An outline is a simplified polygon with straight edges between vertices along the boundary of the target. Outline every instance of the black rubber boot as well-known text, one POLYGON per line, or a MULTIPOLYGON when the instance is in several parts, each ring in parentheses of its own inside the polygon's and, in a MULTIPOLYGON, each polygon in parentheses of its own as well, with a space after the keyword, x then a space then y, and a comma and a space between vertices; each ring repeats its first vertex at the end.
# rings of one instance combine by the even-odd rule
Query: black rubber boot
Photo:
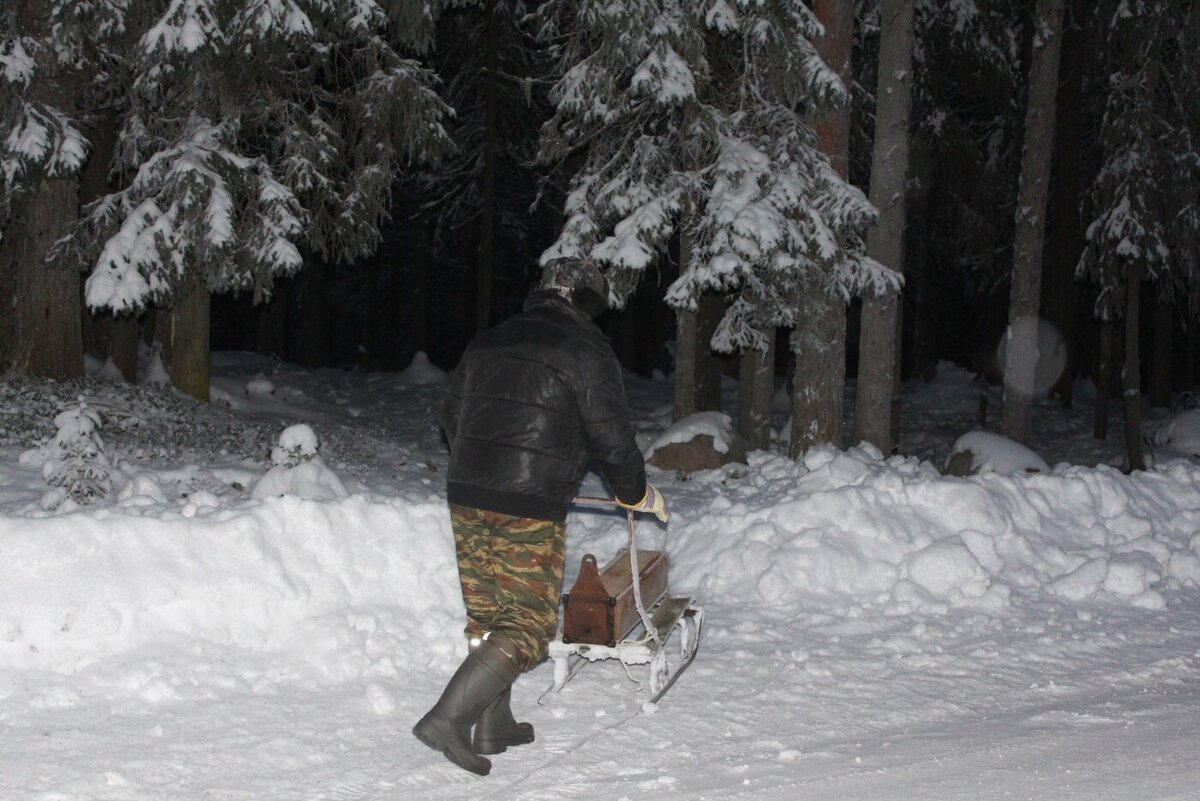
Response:
POLYGON ((485 709, 514 681, 520 670, 512 654, 512 645, 498 637, 492 637, 470 653, 450 680, 438 702, 413 728, 414 735, 429 747, 442 752, 450 761, 469 771, 481 775, 488 775, 491 767, 490 761, 473 753, 471 742, 471 729, 485 709))
POLYGON ((532 724, 525 722, 517 722, 513 717, 510 704, 511 698, 511 687, 504 690, 482 713, 475 726, 473 740, 473 749, 476 754, 491 755, 502 753, 508 748, 530 743, 534 741, 534 730, 532 724))

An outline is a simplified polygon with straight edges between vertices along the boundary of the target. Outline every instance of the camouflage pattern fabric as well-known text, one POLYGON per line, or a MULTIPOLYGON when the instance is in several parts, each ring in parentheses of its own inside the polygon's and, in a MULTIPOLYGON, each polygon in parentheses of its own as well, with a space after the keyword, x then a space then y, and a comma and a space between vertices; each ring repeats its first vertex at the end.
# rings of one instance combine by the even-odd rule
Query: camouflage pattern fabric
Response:
POLYGON ((549 643, 556 634, 565 555, 565 525, 551 521, 519 517, 451 504, 450 510, 456 548, 460 581, 468 620, 465 635, 475 639, 490 631, 504 634, 515 644, 518 661, 525 670, 546 658, 549 643))

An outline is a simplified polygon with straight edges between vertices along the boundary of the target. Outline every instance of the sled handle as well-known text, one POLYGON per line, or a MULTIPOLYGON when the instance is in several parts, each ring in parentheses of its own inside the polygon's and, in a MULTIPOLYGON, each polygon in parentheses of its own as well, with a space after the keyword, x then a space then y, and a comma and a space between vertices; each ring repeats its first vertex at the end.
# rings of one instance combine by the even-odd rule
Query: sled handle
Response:
MULTIPOLYGON (((636 539, 635 511, 626 507, 632 585, 636 610, 643 625, 650 637, 660 649, 663 644, 649 614, 645 608, 642 598, 640 584, 640 567, 636 539)), ((582 505, 601 506, 621 506, 615 499, 596 496, 579 496, 574 499, 574 503, 582 505)))

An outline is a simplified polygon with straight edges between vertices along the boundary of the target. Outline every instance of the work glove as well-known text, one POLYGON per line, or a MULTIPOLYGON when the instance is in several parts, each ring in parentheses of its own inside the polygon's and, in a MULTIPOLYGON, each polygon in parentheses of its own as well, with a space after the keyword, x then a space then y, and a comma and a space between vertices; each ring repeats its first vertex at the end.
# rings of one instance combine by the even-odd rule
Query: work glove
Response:
POLYGON ((635 504, 628 504, 617 498, 618 506, 637 512, 646 512, 654 514, 661 522, 666 523, 669 517, 669 513, 663 495, 652 485, 647 482, 645 494, 642 500, 635 504))

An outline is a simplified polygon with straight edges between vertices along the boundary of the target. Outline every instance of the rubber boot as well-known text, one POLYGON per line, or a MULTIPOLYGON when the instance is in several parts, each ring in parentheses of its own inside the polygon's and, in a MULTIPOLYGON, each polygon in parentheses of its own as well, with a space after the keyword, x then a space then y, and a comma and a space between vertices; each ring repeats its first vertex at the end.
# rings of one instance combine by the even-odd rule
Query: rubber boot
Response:
POLYGON ((482 713, 475 726, 473 740, 473 749, 476 754, 491 755, 502 753, 508 748, 530 743, 534 741, 534 729, 530 723, 515 721, 511 709, 511 687, 504 690, 482 713))
POLYGON ((488 775, 492 762, 474 753, 471 742, 471 729, 485 709, 510 686, 520 672, 519 666, 510 654, 514 653, 512 646, 500 637, 491 637, 470 653, 450 680, 437 703, 413 728, 414 735, 430 748, 440 751, 452 762, 467 770, 480 775, 488 775))

